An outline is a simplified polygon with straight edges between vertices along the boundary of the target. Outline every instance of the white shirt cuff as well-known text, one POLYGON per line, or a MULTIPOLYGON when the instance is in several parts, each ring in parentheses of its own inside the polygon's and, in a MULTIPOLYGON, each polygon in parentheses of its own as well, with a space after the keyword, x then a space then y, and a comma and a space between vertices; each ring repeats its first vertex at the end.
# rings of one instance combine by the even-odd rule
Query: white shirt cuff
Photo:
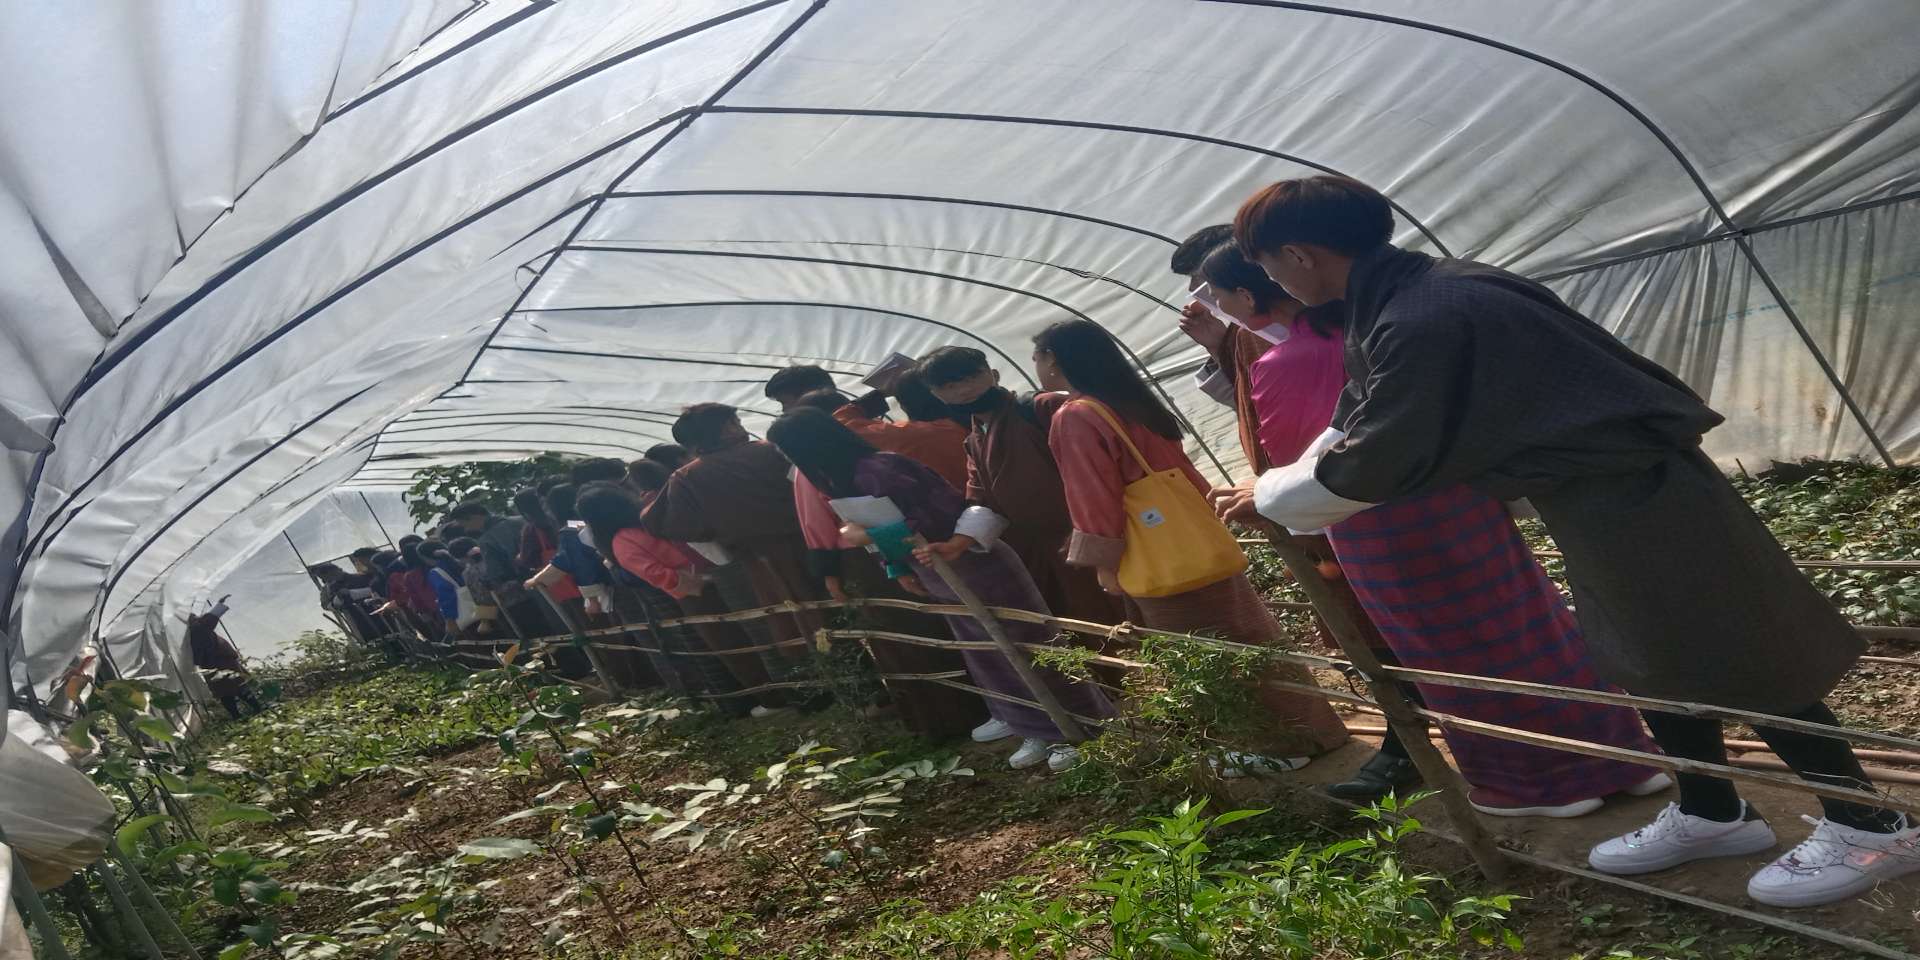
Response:
POLYGON ((1318 455, 1304 458, 1287 466, 1268 470, 1259 477, 1255 486, 1255 504, 1258 513, 1296 532, 1318 531, 1372 507, 1374 504, 1347 499, 1334 493, 1318 481, 1314 474, 1318 459, 1318 455))
POLYGON ((1223 371, 1214 361, 1208 360, 1205 365, 1194 373, 1195 385, 1203 394, 1220 403, 1231 407, 1236 405, 1237 400, 1232 376, 1223 371))
POLYGON ((972 538, 983 548, 992 548, 1009 525, 1009 521, 989 508, 979 505, 970 505, 957 518, 954 531, 956 535, 965 535, 972 538))

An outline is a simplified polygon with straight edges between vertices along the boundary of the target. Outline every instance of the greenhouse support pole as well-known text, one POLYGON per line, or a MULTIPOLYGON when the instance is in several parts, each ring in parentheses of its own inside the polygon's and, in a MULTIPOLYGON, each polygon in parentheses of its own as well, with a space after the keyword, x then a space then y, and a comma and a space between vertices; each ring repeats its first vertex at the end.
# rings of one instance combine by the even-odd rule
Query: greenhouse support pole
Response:
MULTIPOLYGON (((1080 743, 1090 739, 1084 728, 1066 708, 1033 665, 1029 654, 1015 644, 989 608, 947 561, 935 554, 930 554, 931 566, 984 629, 995 644, 1068 742, 1080 743)), ((915 535, 910 542, 916 547, 926 545, 925 538, 915 535)))
POLYGON ((1483 826, 1469 801, 1467 783, 1430 742, 1425 724, 1363 638, 1360 631, 1317 568, 1316 562, 1281 529, 1263 521, 1269 546, 1290 571, 1348 659, 1361 672, 1392 729, 1397 731, 1412 761, 1428 785, 1438 791, 1438 798, 1477 866, 1489 881, 1500 882, 1509 874, 1510 863, 1483 826))
POLYGON ((72 960, 61 937, 60 929, 51 917, 29 878, 25 861, 5 840, 4 832, 0 832, 0 846, 5 847, 11 859, 10 876, 11 895, 21 909, 23 919, 40 932, 42 949, 48 960, 72 960))
POLYGON ((397 545, 382 523, 363 492, 357 493, 379 530, 390 548, 397 549, 397 545))
POLYGON ((115 906, 117 913, 132 931, 146 954, 153 960, 167 960, 144 921, 136 911, 114 874, 111 864, 103 859, 95 863, 95 867, 115 906))
POLYGON ((107 845, 112 858, 124 868, 128 881, 141 901, 159 920, 171 937, 178 942, 192 960, 201 960, 192 940, 180 928, 171 914, 157 898, 136 867, 116 841, 107 845))

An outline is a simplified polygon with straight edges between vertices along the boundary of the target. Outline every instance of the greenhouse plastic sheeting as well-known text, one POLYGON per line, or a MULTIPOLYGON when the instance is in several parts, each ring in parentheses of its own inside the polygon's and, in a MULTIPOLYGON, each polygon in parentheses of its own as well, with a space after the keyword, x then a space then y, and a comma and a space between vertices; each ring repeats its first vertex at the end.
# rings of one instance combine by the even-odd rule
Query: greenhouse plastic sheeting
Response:
POLYGON ((179 646, 168 613, 204 601, 233 565, 334 490, 395 488, 420 466, 548 451, 628 457, 662 439, 683 404, 715 399, 742 405, 750 430, 768 422, 759 384, 779 365, 819 362, 851 382, 890 352, 973 343, 1021 383, 1032 333, 1062 317, 1091 316, 1128 344, 1190 422, 1195 460, 1215 478, 1241 472, 1229 415, 1190 386, 1199 353, 1173 326, 1185 283, 1165 270, 1172 244, 1274 179, 1335 170, 1381 187, 1399 207, 1399 241, 1435 253, 1477 257, 1544 280, 1644 353, 1677 370, 1729 417, 1708 448, 1727 467, 1805 456, 1915 459, 1920 453, 1920 324, 1920 116, 1920 6, 1908 1, 1697 3, 1378 0, 1336 4, 1186 0, 695 0, 336 4, 203 1, 162 5, 15 3, 0 8, 0 318, 12 349, 0 356, 6 548, 15 678, 45 678, 96 636, 126 671, 161 670, 179 646))

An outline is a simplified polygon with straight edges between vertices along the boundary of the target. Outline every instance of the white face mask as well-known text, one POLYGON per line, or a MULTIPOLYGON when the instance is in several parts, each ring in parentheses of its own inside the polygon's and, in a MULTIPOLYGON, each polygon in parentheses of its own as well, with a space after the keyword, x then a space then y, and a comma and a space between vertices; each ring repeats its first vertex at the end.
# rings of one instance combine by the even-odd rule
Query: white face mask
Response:
POLYGON ((1203 283, 1191 292, 1191 302, 1202 306, 1210 313, 1227 323, 1247 329, 1272 344, 1278 344, 1287 339, 1290 331, 1284 326, 1276 323, 1257 330, 1250 328, 1221 309, 1215 301, 1211 284, 1203 283))

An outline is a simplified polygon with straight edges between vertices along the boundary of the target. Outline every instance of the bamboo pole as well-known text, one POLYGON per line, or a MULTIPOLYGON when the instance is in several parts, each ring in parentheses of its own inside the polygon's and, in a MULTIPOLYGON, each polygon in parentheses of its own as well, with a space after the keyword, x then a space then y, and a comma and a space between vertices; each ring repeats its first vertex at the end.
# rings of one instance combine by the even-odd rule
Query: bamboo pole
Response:
POLYGON ((569 609, 554 599, 546 585, 541 583, 537 588, 538 592, 553 609, 572 634, 575 646, 583 650, 596 674, 611 697, 619 699, 626 697, 626 691, 618 682, 598 650, 588 640, 584 627, 576 621, 569 609))
MULTIPOLYGON (((946 560, 931 551, 928 557, 931 567, 967 609, 968 613, 979 623, 1069 743, 1083 743, 1090 738, 1079 722, 1065 707, 1032 663, 1029 654, 1017 645, 1006 632, 1004 626, 964 579, 946 560)), ((915 534, 909 542, 914 547, 926 545, 925 539, 915 534)))
POLYGON ((1462 837, 1463 843, 1487 880, 1500 883, 1510 873, 1508 863, 1470 804, 1465 781, 1428 740, 1425 723, 1366 643, 1362 634, 1320 573, 1314 560, 1277 528, 1269 530, 1269 546, 1292 573, 1340 647, 1362 675, 1388 721, 1399 732, 1409 756, 1427 784, 1439 791, 1439 798, 1462 837))

